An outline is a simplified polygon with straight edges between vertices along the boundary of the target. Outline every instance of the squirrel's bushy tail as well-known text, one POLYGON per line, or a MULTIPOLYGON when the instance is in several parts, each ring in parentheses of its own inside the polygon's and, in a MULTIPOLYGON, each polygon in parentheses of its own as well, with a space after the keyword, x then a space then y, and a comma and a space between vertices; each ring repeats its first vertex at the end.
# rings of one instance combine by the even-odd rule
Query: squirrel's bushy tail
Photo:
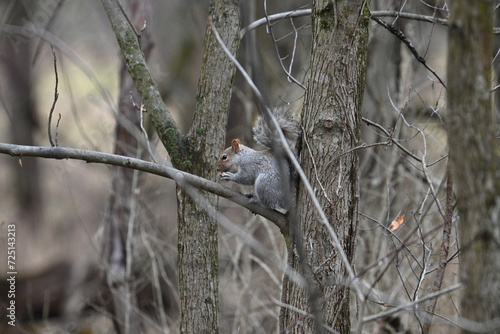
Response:
MULTIPOLYGON (((279 107, 272 110, 272 112, 285 136, 291 149, 295 151, 296 143, 300 133, 300 129, 298 120, 292 112, 285 107, 279 107)), ((253 136, 255 141, 266 148, 271 148, 274 140, 275 144, 279 144, 281 142, 277 132, 272 131, 262 116, 259 116, 256 124, 253 128, 253 136)))

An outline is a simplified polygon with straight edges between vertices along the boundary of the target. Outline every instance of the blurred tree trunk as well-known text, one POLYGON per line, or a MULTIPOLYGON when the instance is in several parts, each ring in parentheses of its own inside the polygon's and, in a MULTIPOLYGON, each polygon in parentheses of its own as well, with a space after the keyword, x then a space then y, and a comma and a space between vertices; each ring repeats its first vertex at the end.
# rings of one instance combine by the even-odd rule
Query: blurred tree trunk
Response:
MULTIPOLYGON (((114 167, 111 192, 107 220, 105 227, 105 238, 103 238, 103 248, 106 261, 106 282, 112 294, 112 306, 110 311, 115 329, 117 333, 141 333, 141 318, 140 317, 135 285, 136 281, 131 270, 134 259, 134 239, 137 235, 134 230, 139 218, 136 213, 135 207, 137 200, 135 196, 138 185, 139 172, 134 170, 120 167, 114 167)), ((130 100, 130 93, 133 89, 133 84, 127 72, 125 61, 123 61, 120 72, 120 92, 118 110, 115 128, 115 142, 114 153, 120 155, 138 157, 142 151, 138 138, 142 135, 140 129, 140 111, 135 108, 130 100)), ((150 15, 150 0, 128 0, 130 18, 135 27, 136 31, 140 31, 145 21, 150 15)), ((147 29, 141 35, 141 45, 147 58, 150 49, 150 39, 147 29)))
MULTIPOLYGON (((397 106, 401 104, 402 94, 401 83, 402 79, 401 72, 402 55, 401 48, 401 42, 380 25, 374 25, 370 32, 370 42, 366 75, 366 87, 363 104, 363 116, 375 122, 395 127, 397 118, 392 111, 391 98, 397 106)), ((386 147, 374 147, 371 151, 365 150, 360 150, 361 196, 361 206, 366 205, 379 208, 375 217, 379 221, 384 222, 398 212, 388 212, 393 208, 387 208, 388 199, 391 195, 388 185, 397 177, 396 166, 401 157, 386 147), (377 163, 384 160, 385 164, 377 163), (379 181, 374 181, 375 176, 379 181)), ((376 232, 371 229, 361 230, 358 247, 363 249, 356 261, 359 268, 365 267, 387 253, 393 244, 387 242, 387 235, 385 231, 376 232)), ((397 11, 401 9, 399 0, 371 0, 371 7, 397 11)), ((377 142, 379 134, 371 130, 365 124, 361 131, 362 142, 370 143, 377 142)), ((381 277, 382 288, 392 286, 395 273, 390 268, 389 273, 381 277)))
MULTIPOLYGON (((6 86, 2 88, 0 97, 7 108, 11 123, 9 127, 12 139, 12 143, 26 145, 34 145, 34 133, 39 130, 34 102, 34 94, 32 84, 32 63, 31 40, 23 36, 11 34, 3 34, 0 44, 0 63, 2 67, 3 78, 6 86)), ((30 224, 32 228, 36 227, 38 222, 42 221, 41 217, 42 211, 40 180, 40 176, 37 159, 24 159, 21 166, 18 160, 12 161, 15 176, 14 181, 15 185, 11 188, 15 190, 15 195, 21 220, 30 224)), ((9 5, 3 3, 2 7, 11 6, 10 11, 5 11, 6 17, 3 23, 21 26, 29 17, 23 2, 9 2, 9 5)))
MULTIPOLYGON (((363 98, 368 38, 369 3, 361 0, 346 0, 334 2, 323 0, 314 0, 312 14, 313 36, 311 72, 306 94, 302 120, 304 128, 304 139, 302 145, 301 164, 331 225, 335 231, 350 262, 353 258, 358 218, 358 157, 355 151, 348 154, 342 154, 359 144, 361 108, 363 98)), ((325 226, 321 223, 308 193, 301 186, 298 199, 298 214, 302 238, 295 242, 302 242, 307 258, 300 260, 294 243, 290 246, 288 263, 300 273, 300 262, 305 261, 310 267, 312 282, 318 294, 316 298, 322 309, 323 317, 322 322, 340 333, 350 333, 349 288, 343 284, 348 276, 346 269, 325 226)), ((312 318, 298 322, 299 314, 283 306, 280 316, 280 330, 289 329, 289 333, 322 333, 324 328, 315 328, 312 318)), ((303 289, 285 277, 282 301, 294 307, 311 312, 303 289)))
MULTIPOLYGON (((192 127, 186 139, 191 152, 191 165, 185 170, 196 175, 215 181, 217 176, 215 170, 215 159, 224 148, 228 112, 235 70, 235 66, 231 63, 219 44, 211 28, 212 23, 231 53, 236 55, 239 45, 239 9, 237 1, 225 0, 211 0, 209 15, 205 36, 202 63, 192 127)), ((178 215, 179 233, 178 238, 179 260, 179 292, 181 303, 181 333, 219 333, 218 314, 219 310, 218 283, 218 222, 206 212, 184 191, 178 188, 178 215)), ((202 201, 208 201, 211 205, 216 206, 216 195, 204 194, 202 201)))
POLYGON ((449 147, 452 171, 455 182, 460 220, 461 250, 460 272, 463 288, 461 316, 467 319, 481 322, 500 318, 500 281, 497 276, 500 271, 500 202, 498 182, 500 178, 498 141, 495 137, 497 132, 491 97, 491 76, 493 2, 489 1, 479 1, 455 0, 450 3, 451 17, 449 32, 448 71, 448 113, 449 147))

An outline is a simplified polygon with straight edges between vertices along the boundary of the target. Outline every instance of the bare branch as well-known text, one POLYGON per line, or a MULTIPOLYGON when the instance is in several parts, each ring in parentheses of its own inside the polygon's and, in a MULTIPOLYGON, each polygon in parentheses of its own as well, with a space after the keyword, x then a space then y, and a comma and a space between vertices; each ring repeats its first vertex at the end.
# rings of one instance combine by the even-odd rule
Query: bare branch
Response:
MULTIPOLYGON (((274 14, 257 20, 253 22, 241 30, 240 33, 242 39, 248 32, 268 23, 269 21, 273 22, 279 20, 287 18, 292 18, 306 16, 310 15, 312 11, 311 9, 302 9, 274 14)), ((426 22, 436 24, 444 25, 448 25, 449 23, 447 19, 439 18, 438 17, 405 12, 397 11, 371 11, 371 17, 393 17, 418 21, 426 22)), ((500 27, 493 27, 493 34, 500 34, 500 27)))
POLYGON ((296 17, 307 16, 311 14, 311 9, 303 9, 301 10, 297 10, 291 11, 270 15, 253 22, 246 27, 241 30, 240 33, 241 38, 243 38, 245 34, 252 30, 256 29, 256 28, 269 23, 287 18, 292 18, 296 17))
POLYGON ((283 71, 286 75, 289 82, 294 82, 300 87, 305 90, 306 86, 296 79, 292 74, 292 69, 294 61, 296 50, 297 41, 298 35, 298 31, 295 27, 293 23, 293 19, 290 17, 291 24, 293 28, 294 37, 294 41, 292 51, 291 50, 292 55, 289 66, 288 70, 283 62, 288 56, 282 57, 279 50, 278 43, 280 39, 276 39, 273 29, 273 24, 270 19, 270 17, 267 12, 267 2, 268 1, 264 0, 264 7, 265 17, 267 20, 268 33, 269 33, 273 41, 275 47, 275 51, 278 57, 278 60, 283 71))
POLYGON ((59 127, 62 116, 60 112, 58 118, 56 125, 55 136, 55 146, 58 146, 58 139, 59 127))
POLYGON ((436 298, 444 294, 446 294, 456 290, 461 287, 461 284, 457 284, 447 288, 443 289, 439 291, 429 294, 418 300, 408 303, 401 305, 393 309, 383 312, 377 313, 377 314, 365 317, 361 320, 365 323, 368 322, 391 315, 398 312, 402 310, 413 310, 414 307, 420 303, 432 298, 436 298))
POLYGON ((412 20, 438 24, 444 25, 448 25, 448 20, 440 18, 433 16, 424 15, 411 13, 396 11, 372 11, 371 14, 372 17, 393 17, 412 20))
POLYGON ((144 127, 144 115, 143 117, 145 110, 144 111, 144 106, 141 102, 141 106, 139 111, 140 115, 140 127, 144 135, 145 140, 147 145, 148 152, 151 157, 151 158, 155 163, 157 162, 152 151, 148 134, 145 128, 144 127))
MULTIPOLYGON (((58 81, 59 83, 57 68, 57 60, 55 52, 54 47, 55 46, 51 45, 51 48, 53 56, 53 60, 55 76, 55 77, 54 99, 51 108, 49 112, 48 121, 48 135, 49 141, 52 147, 57 146, 57 137, 55 143, 52 138, 51 127, 52 118, 55 107, 59 96, 58 89, 58 81)), ((58 123, 59 125, 59 120, 58 123)))
POLYGON ((0 30, 9 33, 27 37, 28 38, 35 35, 54 46, 63 54, 67 56, 95 85, 103 98, 111 109, 113 109, 114 103, 112 96, 108 89, 104 86, 90 66, 89 66, 79 54, 69 47, 70 46, 56 36, 52 34, 48 31, 33 24, 29 24, 22 26, 4 24, 0 24, 0 30))
POLYGON ((214 194, 220 196, 251 210, 253 212, 261 215, 276 224, 284 235, 288 235, 288 225, 286 216, 274 210, 268 209, 254 203, 250 203, 249 199, 241 193, 232 190, 222 185, 194 175, 173 168, 134 158, 118 155, 80 149, 71 148, 28 146, 0 143, 0 153, 22 158, 27 156, 61 160, 62 159, 68 159, 81 160, 90 163, 99 163, 129 168, 164 177, 174 180, 177 180, 181 175, 185 184, 214 194))
POLYGON ((409 39, 405 36, 403 32, 398 29, 393 25, 377 18, 375 16, 371 16, 371 19, 378 23, 386 29, 393 34, 407 46, 410 51, 414 56, 418 62, 419 62, 434 75, 443 86, 446 90, 446 85, 436 72, 428 65, 423 57, 419 55, 417 51, 409 39))

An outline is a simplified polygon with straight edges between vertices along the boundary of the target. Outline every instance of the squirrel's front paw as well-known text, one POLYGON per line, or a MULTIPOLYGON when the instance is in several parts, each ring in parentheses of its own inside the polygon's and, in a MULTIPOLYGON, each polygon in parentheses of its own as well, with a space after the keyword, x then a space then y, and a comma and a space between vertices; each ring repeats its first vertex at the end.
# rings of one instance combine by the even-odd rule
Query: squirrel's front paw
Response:
POLYGON ((219 176, 221 180, 225 180, 229 181, 233 179, 232 178, 234 174, 230 172, 221 172, 219 175, 219 176))

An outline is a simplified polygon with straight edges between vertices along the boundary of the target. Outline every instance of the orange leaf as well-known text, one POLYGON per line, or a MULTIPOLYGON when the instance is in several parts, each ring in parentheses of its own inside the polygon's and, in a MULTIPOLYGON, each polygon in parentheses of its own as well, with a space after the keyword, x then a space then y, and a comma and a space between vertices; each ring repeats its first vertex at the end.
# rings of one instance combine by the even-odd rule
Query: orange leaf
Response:
POLYGON ((390 231, 392 232, 398 228, 399 228, 400 225, 403 224, 405 216, 403 215, 401 215, 391 222, 391 224, 389 228, 390 231))

